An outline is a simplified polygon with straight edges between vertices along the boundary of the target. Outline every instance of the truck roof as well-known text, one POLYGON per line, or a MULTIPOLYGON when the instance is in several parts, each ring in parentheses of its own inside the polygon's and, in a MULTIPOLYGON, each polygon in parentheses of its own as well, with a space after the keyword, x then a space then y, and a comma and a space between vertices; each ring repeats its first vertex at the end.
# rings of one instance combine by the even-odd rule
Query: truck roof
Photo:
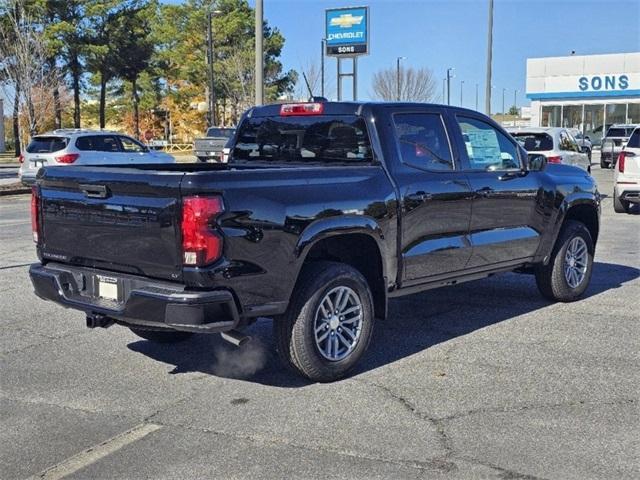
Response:
POLYGON ((362 113, 362 108, 366 106, 373 107, 402 107, 413 106, 417 107, 434 106, 464 112, 476 112, 469 109, 447 105, 431 103, 405 102, 373 102, 369 101, 363 102, 336 102, 329 101, 325 102, 290 102, 257 106, 252 107, 248 112, 246 116, 253 117, 261 117, 276 116, 280 114, 281 106, 287 104, 296 104, 323 103, 323 110, 322 114, 337 115, 358 115, 362 113))

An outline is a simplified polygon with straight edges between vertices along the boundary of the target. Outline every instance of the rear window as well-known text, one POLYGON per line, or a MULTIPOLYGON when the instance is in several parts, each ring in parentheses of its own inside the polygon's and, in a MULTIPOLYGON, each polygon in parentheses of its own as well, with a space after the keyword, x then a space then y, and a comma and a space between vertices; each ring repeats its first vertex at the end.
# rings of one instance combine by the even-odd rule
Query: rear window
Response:
POLYGON ((627 144, 627 147, 636 148, 640 148, 640 128, 636 128, 633 132, 627 144))
POLYGON ((64 149, 68 144, 70 138, 63 137, 43 136, 39 136, 33 138, 26 150, 29 153, 53 153, 64 149))
POLYGON ((207 138, 208 137, 215 137, 230 138, 233 134, 234 133, 234 129, 213 128, 209 128, 206 133, 207 138))
POLYGON ((606 137, 629 137, 631 134, 634 128, 633 127, 629 128, 613 127, 607 131, 606 137))
POLYGON ((545 133, 526 133, 513 133, 512 135, 518 142, 521 145, 529 152, 553 150, 553 140, 551 136, 545 133))
POLYGON ((232 154, 231 161, 261 161, 315 163, 319 162, 328 163, 363 163, 372 161, 372 151, 364 120, 360 117, 348 115, 321 115, 323 116, 263 117, 247 118, 241 126, 232 154))

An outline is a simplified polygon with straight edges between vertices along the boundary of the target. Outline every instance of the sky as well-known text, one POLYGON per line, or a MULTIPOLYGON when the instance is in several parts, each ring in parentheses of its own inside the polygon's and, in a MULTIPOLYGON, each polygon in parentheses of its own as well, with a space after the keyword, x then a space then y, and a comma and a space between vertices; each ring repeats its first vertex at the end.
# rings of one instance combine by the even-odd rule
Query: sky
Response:
MULTIPOLYGON (((488 0, 264 0, 264 16, 270 25, 281 29, 286 41, 282 56, 283 67, 299 71, 310 62, 320 63, 320 42, 324 34, 324 12, 325 8, 369 5, 370 9, 370 55, 358 59, 358 99, 371 99, 371 79, 374 72, 383 68, 395 67, 397 56, 407 57, 403 65, 430 68, 437 80, 437 102, 442 99, 442 81, 449 66, 455 69, 451 89, 451 103, 460 105, 460 82, 464 81, 462 106, 475 108, 475 88, 479 83, 479 109, 483 109, 486 71, 488 0)), ((526 59, 532 57, 558 56, 569 55, 573 49, 577 55, 633 52, 640 51, 640 0, 623 1, 607 0, 562 0, 550 1, 518 0, 494 0, 494 8, 492 112, 502 111, 502 89, 506 88, 505 109, 512 105, 516 88, 518 106, 530 104, 525 95, 526 59)), ((325 65, 326 73, 335 90, 336 80, 336 59, 328 58, 325 65)), ((344 79, 346 100, 351 98, 350 80, 344 79)))

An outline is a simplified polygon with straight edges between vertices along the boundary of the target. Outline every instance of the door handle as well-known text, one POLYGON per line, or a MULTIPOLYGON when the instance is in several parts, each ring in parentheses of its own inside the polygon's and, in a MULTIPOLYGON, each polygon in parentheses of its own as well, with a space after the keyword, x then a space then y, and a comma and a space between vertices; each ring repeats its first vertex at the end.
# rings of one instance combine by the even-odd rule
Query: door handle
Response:
POLYGON ((110 193, 107 186, 103 185, 79 185, 79 187, 86 197, 91 198, 106 198, 110 193))
POLYGON ((410 201, 417 202, 421 202, 433 199, 433 195, 429 193, 427 193, 423 191, 418 191, 418 192, 411 194, 406 195, 405 199, 410 201))
POLYGON ((487 186, 475 191, 478 196, 484 197, 488 197, 496 191, 492 188, 487 186))

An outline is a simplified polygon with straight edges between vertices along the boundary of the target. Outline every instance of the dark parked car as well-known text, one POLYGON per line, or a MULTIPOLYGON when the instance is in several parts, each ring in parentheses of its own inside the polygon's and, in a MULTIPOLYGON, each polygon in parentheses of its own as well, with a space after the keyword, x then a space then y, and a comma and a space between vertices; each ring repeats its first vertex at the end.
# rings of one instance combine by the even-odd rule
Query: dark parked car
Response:
POLYGON ((179 342, 194 333, 220 332, 237 345, 246 339, 240 331, 259 317, 273 317, 278 350, 285 364, 310 379, 327 382, 345 376, 369 346, 375 320, 387 317, 387 302, 394 297, 511 271, 534 274, 541 294, 554 301, 578 300, 589 284, 599 227, 600 197, 594 180, 582 169, 565 165, 547 165, 543 156, 531 156, 495 122, 480 113, 464 109, 424 104, 308 103, 254 107, 243 116, 232 142, 231 158, 228 164, 187 164, 120 167, 44 168, 39 174, 32 201, 33 231, 40 260, 29 271, 37 296, 86 312, 88 327, 122 324, 143 338, 160 342, 179 342))
POLYGON ((602 139, 601 154, 601 158, 600 162, 601 168, 607 168, 615 166, 616 161, 620 153, 627 142, 632 132, 638 125, 633 124, 619 125, 611 125, 607 131, 606 136, 602 139))

